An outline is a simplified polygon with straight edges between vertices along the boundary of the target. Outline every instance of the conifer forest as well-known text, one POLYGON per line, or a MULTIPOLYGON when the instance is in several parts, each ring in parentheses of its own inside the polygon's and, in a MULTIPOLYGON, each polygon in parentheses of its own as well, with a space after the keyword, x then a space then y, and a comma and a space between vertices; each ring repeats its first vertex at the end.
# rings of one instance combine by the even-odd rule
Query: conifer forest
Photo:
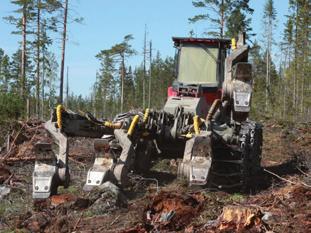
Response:
POLYGON ((115 232, 132 233, 155 232, 311 232, 311 0, 176 0, 164 1, 128 0, 124 1, 48 0, 0 0, 0 232, 115 232), (89 35, 82 31, 89 28, 97 32, 89 35))

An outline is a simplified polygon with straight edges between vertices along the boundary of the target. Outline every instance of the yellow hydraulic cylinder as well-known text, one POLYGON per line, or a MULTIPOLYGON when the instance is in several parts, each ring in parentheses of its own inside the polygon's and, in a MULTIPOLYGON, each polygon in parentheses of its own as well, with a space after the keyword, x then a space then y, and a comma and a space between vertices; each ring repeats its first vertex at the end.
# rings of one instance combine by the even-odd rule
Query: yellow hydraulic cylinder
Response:
POLYGON ((146 123, 148 119, 150 110, 148 109, 150 108, 146 108, 145 111, 144 115, 143 122, 146 123))
POLYGON ((231 49, 234 50, 237 48, 236 40, 237 39, 233 38, 231 40, 231 49))
POLYGON ((107 121, 105 121, 104 123, 104 127, 105 126, 109 128, 115 129, 119 129, 123 126, 122 125, 121 123, 114 123, 107 121))
POLYGON ((63 107, 62 105, 58 105, 56 108, 57 124, 58 128, 61 129, 62 129, 62 115, 63 107))
POLYGON ((199 123, 200 125, 199 118, 196 114, 193 118, 194 130, 196 135, 199 135, 200 134, 199 123))
POLYGON ((128 136, 132 136, 132 135, 134 132, 134 130, 139 120, 139 115, 135 115, 131 123, 127 133, 128 136))

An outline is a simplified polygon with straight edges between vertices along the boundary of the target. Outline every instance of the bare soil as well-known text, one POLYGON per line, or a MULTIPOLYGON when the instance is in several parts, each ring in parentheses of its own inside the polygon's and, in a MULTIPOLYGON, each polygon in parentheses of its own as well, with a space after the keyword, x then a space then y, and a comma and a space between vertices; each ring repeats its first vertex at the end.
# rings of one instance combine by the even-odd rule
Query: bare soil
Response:
MULTIPOLYGON (((169 158, 156 158, 153 163, 151 171, 141 176, 132 175, 132 186, 122 191, 127 196, 127 203, 115 206, 113 199, 105 199, 105 209, 101 212, 96 206, 102 206, 95 199, 96 194, 84 193, 82 189, 87 171, 91 165, 94 157, 93 143, 91 139, 79 138, 70 140, 70 156, 71 184, 68 189, 59 188, 58 195, 44 201, 34 203, 31 197, 32 190, 32 173, 34 161, 32 142, 45 137, 41 122, 32 122, 25 125, 21 124, 15 127, 11 137, 15 142, 10 151, 4 148, 1 153, 2 163, 0 167, 0 187, 10 188, 10 193, 5 195, 0 201, 0 232, 125 232, 129 233, 144 232, 311 232, 311 127, 304 125, 290 126, 273 122, 264 124, 264 140, 262 164, 264 171, 259 175, 251 192, 246 194, 199 188, 190 188, 182 181, 176 179, 177 161, 169 158), (20 131, 19 138, 14 139, 20 131), (156 180, 145 179, 143 178, 155 178, 156 180)), ((7 131, 0 131, 2 138, 6 138, 7 131)))

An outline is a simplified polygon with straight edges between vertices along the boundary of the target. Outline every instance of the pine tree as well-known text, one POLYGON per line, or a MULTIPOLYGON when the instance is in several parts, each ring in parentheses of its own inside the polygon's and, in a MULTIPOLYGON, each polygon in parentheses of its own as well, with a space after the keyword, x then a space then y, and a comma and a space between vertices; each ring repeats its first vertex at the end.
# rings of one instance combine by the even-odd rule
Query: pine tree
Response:
POLYGON ((265 54, 266 58, 266 84, 265 91, 266 89, 265 100, 265 111, 268 112, 269 104, 268 106, 269 100, 270 98, 271 100, 271 67, 272 47, 274 40, 273 36, 273 32, 275 27, 276 13, 273 0, 267 0, 264 7, 264 14, 263 18, 264 28, 264 37, 266 50, 265 54))
POLYGON ((119 43, 111 47, 111 48, 107 50, 103 50, 96 56, 98 57, 102 57, 106 55, 104 54, 109 54, 109 55, 113 60, 115 64, 119 64, 120 70, 119 68, 120 80, 120 111, 123 112, 124 102, 124 83, 126 75, 126 67, 125 63, 127 58, 135 54, 136 52, 132 47, 129 42, 134 39, 132 35, 126 35, 121 43, 119 43))
POLYGON ((63 103, 63 88, 64 76, 65 58, 66 45, 67 35, 67 28, 68 10, 68 0, 63 0, 65 1, 64 4, 63 23, 62 41, 61 58, 60 77, 60 82, 59 103, 63 103))
POLYGON ((21 34, 22 36, 21 45, 22 43, 21 63, 21 67, 19 75, 20 79, 20 94, 23 99, 27 98, 26 97, 26 85, 27 81, 26 72, 27 50, 27 43, 28 45, 27 36, 32 32, 28 30, 29 23, 30 24, 33 19, 34 14, 33 10, 34 5, 32 0, 11 0, 11 3, 17 6, 17 9, 13 12, 19 15, 19 17, 14 16, 10 16, 3 18, 6 20, 10 23, 16 26, 17 31, 14 31, 11 33, 16 34, 21 34))
POLYGON ((251 24, 251 19, 246 17, 247 14, 253 14, 253 9, 249 7, 249 0, 193 0, 192 3, 194 7, 203 9, 205 12, 202 14, 196 15, 188 20, 191 23, 195 23, 199 21, 205 20, 209 22, 211 26, 207 34, 216 37, 222 38, 226 35, 230 37, 236 37, 240 31, 251 31, 250 22, 251 24), (213 31, 214 27, 218 29, 218 31, 213 31))
MULTIPOLYGON (((45 53, 48 48, 53 42, 48 34, 49 31, 56 32, 57 30, 56 23, 55 14, 61 7, 61 3, 57 0, 36 0, 34 5, 35 11, 34 10, 35 20, 35 39, 33 42, 34 50, 36 51, 34 57, 36 64, 36 114, 38 119, 40 115, 40 94, 42 99, 41 102, 42 108, 44 108, 44 96, 41 94, 44 93, 44 77, 40 76, 46 71, 40 70, 42 61, 43 63, 45 53), (41 87, 42 88, 41 93, 40 91, 41 87)), ((44 66, 41 68, 45 68, 44 66)))
POLYGON ((9 86, 11 77, 10 70, 10 59, 8 55, 4 53, 4 50, 0 48, 0 91, 4 93, 8 93, 10 90, 9 86))
POLYGON ((227 28, 226 35, 229 38, 235 38, 237 39, 240 32, 246 32, 247 38, 251 38, 250 37, 255 35, 252 31, 251 22, 251 18, 246 16, 251 15, 254 11, 253 9, 249 7, 249 0, 246 0, 242 1, 237 1, 233 2, 233 4, 231 12, 228 17, 226 27, 227 28))

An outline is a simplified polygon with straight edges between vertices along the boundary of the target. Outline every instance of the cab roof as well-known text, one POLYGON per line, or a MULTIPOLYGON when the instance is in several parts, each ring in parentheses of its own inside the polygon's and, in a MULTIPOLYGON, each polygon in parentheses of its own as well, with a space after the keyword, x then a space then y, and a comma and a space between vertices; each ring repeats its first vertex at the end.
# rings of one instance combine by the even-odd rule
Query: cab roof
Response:
POLYGON ((219 44, 225 47, 230 47, 231 43, 231 40, 229 39, 210 38, 204 38, 180 37, 172 37, 173 42, 174 40, 174 44, 175 46, 179 46, 182 44, 204 44, 214 46, 219 44))

